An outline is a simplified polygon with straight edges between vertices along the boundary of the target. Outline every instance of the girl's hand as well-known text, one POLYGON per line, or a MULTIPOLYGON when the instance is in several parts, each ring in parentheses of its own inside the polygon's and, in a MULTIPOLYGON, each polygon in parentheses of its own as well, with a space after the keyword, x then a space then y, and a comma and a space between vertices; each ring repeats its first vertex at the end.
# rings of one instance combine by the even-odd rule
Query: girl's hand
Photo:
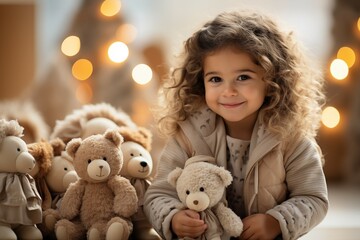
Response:
POLYGON ((172 231, 180 238, 187 237, 196 238, 203 234, 207 227, 203 220, 200 219, 200 214, 195 211, 187 209, 188 210, 182 210, 176 213, 173 217, 171 223, 172 231))
POLYGON ((262 240, 275 239, 281 232, 280 225, 278 221, 273 217, 271 215, 265 214, 255 214, 247 217, 243 219, 244 229, 240 237, 241 240, 262 240))

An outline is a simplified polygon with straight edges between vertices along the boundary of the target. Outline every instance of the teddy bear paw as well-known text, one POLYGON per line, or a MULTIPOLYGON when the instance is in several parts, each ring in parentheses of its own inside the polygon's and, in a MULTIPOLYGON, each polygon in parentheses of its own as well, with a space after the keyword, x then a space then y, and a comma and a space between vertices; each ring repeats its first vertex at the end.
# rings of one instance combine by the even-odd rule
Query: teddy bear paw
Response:
POLYGON ((13 231, 10 227, 4 226, 0 226, 0 230, 1 236, 3 239, 16 240, 17 238, 16 234, 13 231))
POLYGON ((55 229, 56 239, 59 240, 67 240, 68 238, 68 234, 67 229, 63 226, 59 226, 55 229))
POLYGON ((43 238, 41 231, 36 227, 32 225, 22 225, 14 229, 14 230, 18 238, 18 239, 37 240, 42 240, 43 238))
POLYGON ((123 224, 122 224, 118 222, 113 222, 109 227, 106 236, 106 240, 127 239, 128 237, 129 236, 124 236, 124 228, 123 224))
POLYGON ((88 235, 87 239, 90 240, 96 240, 100 239, 100 233, 98 229, 96 228, 91 228, 88 233, 88 235))

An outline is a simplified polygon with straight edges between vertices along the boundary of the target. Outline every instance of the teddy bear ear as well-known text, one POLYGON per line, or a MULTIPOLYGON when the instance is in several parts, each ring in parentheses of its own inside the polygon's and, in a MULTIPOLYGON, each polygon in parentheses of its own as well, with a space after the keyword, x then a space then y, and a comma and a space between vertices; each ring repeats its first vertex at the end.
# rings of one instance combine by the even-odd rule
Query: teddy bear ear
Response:
POLYGON ((64 142, 60 138, 56 138, 52 140, 50 140, 50 143, 53 149, 54 156, 58 156, 62 154, 61 153, 65 148, 66 146, 64 142))
POLYGON ((216 173, 217 173, 223 182, 225 187, 229 186, 231 183, 233 179, 233 178, 230 172, 223 167, 217 167, 216 173))
POLYGON ((73 139, 67 144, 66 149, 65 149, 69 156, 73 158, 75 157, 75 154, 80 146, 82 142, 81 138, 75 138, 73 139))
POLYGON ((170 184, 175 187, 176 187, 176 184, 178 179, 182 173, 183 169, 182 169, 178 167, 176 168, 168 174, 168 175, 167 179, 170 184))
POLYGON ((104 133, 104 137, 112 142, 117 146, 119 147, 124 141, 124 139, 122 135, 120 134, 118 130, 114 129, 110 129, 108 130, 104 133))

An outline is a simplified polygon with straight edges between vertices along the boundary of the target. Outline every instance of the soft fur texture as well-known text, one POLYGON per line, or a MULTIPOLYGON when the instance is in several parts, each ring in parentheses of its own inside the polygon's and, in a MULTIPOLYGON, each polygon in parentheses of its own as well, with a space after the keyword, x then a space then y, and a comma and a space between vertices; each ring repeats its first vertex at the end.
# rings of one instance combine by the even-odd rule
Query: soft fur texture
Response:
POLYGON ((124 142, 121 147, 124 157, 124 164, 121 170, 120 174, 130 180, 136 191, 138 198, 138 209, 136 214, 132 216, 131 220, 133 221, 134 229, 131 239, 145 239, 150 240, 161 239, 160 237, 152 227, 145 215, 143 211, 144 195, 151 183, 151 176, 153 168, 153 160, 150 154, 152 135, 150 131, 145 128, 140 127, 135 130, 125 127, 121 127, 119 131, 124 138, 124 142))
POLYGON ((127 239, 132 231, 132 223, 127 219, 136 212, 138 199, 134 187, 130 184, 129 180, 119 175, 121 169, 123 164, 123 156, 120 147, 124 139, 117 130, 108 130, 102 135, 92 135, 83 140, 79 138, 73 139, 67 144, 66 151, 73 159, 75 169, 80 179, 75 183, 71 184, 65 193, 60 208, 60 216, 62 219, 55 224, 55 231, 57 239, 83 239, 86 235, 88 239, 127 239))
MULTIPOLYGON (((112 122, 116 127, 125 126, 134 129, 136 128, 136 125, 126 113, 120 109, 115 109, 112 105, 105 103, 101 103, 97 104, 92 104, 84 105, 82 108, 74 110, 71 114, 69 114, 62 120, 57 120, 53 131, 51 134, 50 138, 53 139, 57 137, 61 138, 67 144, 71 139, 76 138, 83 138, 84 133, 88 136, 91 134, 87 133, 88 122, 91 120, 97 118, 97 119, 102 118, 108 121, 102 124, 108 125, 112 122)), ((97 134, 104 133, 102 132, 97 132, 97 134)))
POLYGON ((1 195, 0 204, 0 235, 2 239, 42 239, 42 234, 34 225, 41 222, 41 197, 37 191, 34 179, 28 173, 35 167, 35 159, 28 151, 25 141, 21 139, 23 128, 14 120, 8 121, 0 118, 0 191, 1 195))
POLYGON ((178 208, 183 209, 189 208, 200 213, 201 218, 208 224, 208 227, 204 234, 206 239, 216 239, 220 240, 224 230, 227 235, 237 237, 241 234, 243 226, 241 219, 229 208, 224 205, 223 198, 226 187, 232 183, 232 177, 230 172, 214 164, 215 160, 214 158, 202 155, 197 155, 187 160, 184 169, 177 168, 168 174, 168 182, 176 188, 179 199, 182 203, 178 208))

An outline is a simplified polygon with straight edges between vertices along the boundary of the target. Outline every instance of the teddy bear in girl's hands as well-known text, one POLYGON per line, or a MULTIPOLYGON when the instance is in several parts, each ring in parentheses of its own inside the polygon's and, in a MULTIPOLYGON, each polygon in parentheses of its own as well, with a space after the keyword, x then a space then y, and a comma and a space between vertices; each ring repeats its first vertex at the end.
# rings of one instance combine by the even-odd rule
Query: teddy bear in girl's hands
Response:
POLYGON ((243 224, 240 218, 229 208, 225 206, 223 201, 224 193, 226 187, 232 183, 232 177, 230 172, 221 167, 215 165, 215 160, 211 157, 203 155, 197 155, 190 158, 186 161, 184 169, 177 168, 170 172, 168 176, 168 182, 175 187, 181 203, 178 207, 178 209, 190 209, 200 213, 201 218, 209 226, 205 232, 206 239, 220 240, 224 232, 230 236, 236 237, 240 236, 243 228, 243 224))

